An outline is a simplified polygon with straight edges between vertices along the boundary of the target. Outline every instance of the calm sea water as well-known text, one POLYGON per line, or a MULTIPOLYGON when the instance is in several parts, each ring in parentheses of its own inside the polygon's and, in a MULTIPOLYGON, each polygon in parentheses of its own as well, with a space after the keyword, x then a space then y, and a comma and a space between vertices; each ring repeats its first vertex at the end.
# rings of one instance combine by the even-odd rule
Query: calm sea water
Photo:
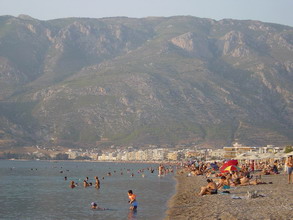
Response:
POLYGON ((147 219, 155 220, 158 219, 163 219, 167 206, 167 201, 175 192, 175 181, 172 174, 162 177, 158 177, 156 170, 153 174, 146 170, 144 172, 145 177, 142 177, 142 173, 138 173, 139 169, 150 167, 156 168, 157 165, 149 164, 100 163, 86 162, 77 162, 21 161, 10 161, 0 160, 0 219, 19 219, 23 220, 28 219, 52 219, 56 220, 61 219, 134 219, 140 220, 147 219), (131 188, 137 196, 137 200, 139 204, 137 214, 129 211, 127 191, 131 188), (82 186, 82 182, 87 176, 94 185, 94 176, 98 176, 101 181, 101 188, 97 190, 94 186, 85 188, 82 186), (101 207, 110 208, 110 210, 100 211, 94 211, 90 209, 90 203, 94 201, 101 207), (69 188, 69 183, 72 180, 80 184, 74 189, 69 188), (107 172, 111 172, 112 176, 107 176, 107 172), (134 177, 131 177, 131 173, 134 173, 134 177), (63 178, 67 176, 67 181, 63 178))

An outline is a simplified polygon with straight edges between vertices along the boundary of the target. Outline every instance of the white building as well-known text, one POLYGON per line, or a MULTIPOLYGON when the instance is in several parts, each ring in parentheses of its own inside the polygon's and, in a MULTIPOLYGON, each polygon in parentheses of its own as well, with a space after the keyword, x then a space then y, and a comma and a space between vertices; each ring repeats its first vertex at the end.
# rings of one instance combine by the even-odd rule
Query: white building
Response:
POLYGON ((273 145, 268 145, 265 147, 259 147, 258 150, 259 153, 276 153, 283 152, 284 150, 284 148, 280 147, 276 147, 273 145))
POLYGON ((162 148, 157 148, 159 149, 153 149, 153 160, 158 160, 158 161, 160 160, 164 160, 166 152, 166 150, 162 148))
POLYGON ((209 152, 210 157, 220 158, 224 158, 225 152, 223 149, 219 149, 215 150, 209 152))

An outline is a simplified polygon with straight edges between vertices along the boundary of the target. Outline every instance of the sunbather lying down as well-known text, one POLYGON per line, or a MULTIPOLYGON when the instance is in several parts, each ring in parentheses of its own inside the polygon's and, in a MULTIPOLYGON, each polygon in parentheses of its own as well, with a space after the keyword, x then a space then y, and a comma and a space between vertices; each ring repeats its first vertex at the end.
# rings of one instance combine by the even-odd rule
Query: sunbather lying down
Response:
POLYGON ((240 180, 240 186, 253 185, 263 184, 267 184, 268 183, 258 180, 260 179, 250 180, 250 179, 246 177, 242 177, 240 180))

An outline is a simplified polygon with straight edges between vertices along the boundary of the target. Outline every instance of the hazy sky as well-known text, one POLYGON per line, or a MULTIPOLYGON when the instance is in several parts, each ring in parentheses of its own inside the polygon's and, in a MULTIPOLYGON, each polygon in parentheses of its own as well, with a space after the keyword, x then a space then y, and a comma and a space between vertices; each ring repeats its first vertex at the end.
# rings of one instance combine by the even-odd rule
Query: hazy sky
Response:
POLYGON ((178 15, 190 15, 203 18, 210 18, 218 20, 225 18, 230 18, 244 20, 257 20, 288 25, 293 27, 293 0, 0 0, 0 15, 10 15, 17 16, 20 14, 26 14, 38 19, 43 20, 70 17, 89 17, 94 18, 124 16, 138 18, 152 16, 162 16, 166 17, 178 15))

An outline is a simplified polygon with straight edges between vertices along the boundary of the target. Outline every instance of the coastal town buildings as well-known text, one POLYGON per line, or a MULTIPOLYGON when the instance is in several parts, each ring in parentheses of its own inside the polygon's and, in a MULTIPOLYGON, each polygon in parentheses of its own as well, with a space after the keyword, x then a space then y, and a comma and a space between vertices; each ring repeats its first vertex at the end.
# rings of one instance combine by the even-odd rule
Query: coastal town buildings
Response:
POLYGON ((237 143, 234 143, 233 146, 229 147, 223 147, 224 153, 224 157, 225 159, 229 159, 234 158, 241 154, 248 152, 252 152, 257 150, 257 147, 245 146, 241 144, 237 143))
POLYGON ((281 147, 277 147, 273 145, 268 145, 265 147, 260 147, 259 146, 258 151, 261 155, 261 153, 279 153, 283 151, 285 149, 281 147))
POLYGON ((244 146, 240 144, 236 143, 230 147, 224 147, 221 149, 211 149, 203 148, 205 149, 196 148, 192 150, 188 148, 177 150, 172 149, 174 148, 157 148, 153 147, 149 149, 136 149, 132 147, 128 148, 124 150, 119 149, 108 151, 110 152, 105 151, 99 154, 92 152, 83 153, 72 149, 65 153, 69 155, 68 158, 73 159, 79 156, 87 156, 93 160, 102 161, 171 161, 194 160, 215 160, 230 159, 235 158, 240 155, 244 153, 260 154, 273 153, 278 153, 283 152, 284 148, 280 147, 276 147, 272 145, 268 145, 263 147, 258 147, 244 146))
POLYGON ((210 152, 210 157, 212 158, 219 159, 224 158, 225 152, 225 150, 223 149, 217 149, 210 152))
MULTIPOLYGON (((113 146, 102 150, 98 148, 89 149, 79 148, 66 149, 59 146, 48 148, 38 146, 34 147, 31 147, 32 151, 28 152, 24 156, 24 158, 40 159, 73 160, 111 161, 158 161, 156 162, 165 161, 186 161, 203 160, 207 161, 216 160, 234 159, 240 157, 244 159, 247 155, 265 156, 271 156, 268 154, 277 154, 278 158, 284 151, 284 147, 270 145, 258 147, 250 146, 245 146, 236 142, 233 146, 216 149, 202 148, 195 146, 165 147, 160 147, 153 145, 149 145, 148 148, 141 148, 130 146, 113 146)), ((21 158, 19 157, 15 157, 14 153, 9 152, 6 156, 6 158, 21 158)), ((0 154, 1 158, 5 158, 5 153, 0 154)))
POLYGON ((178 159, 178 152, 174 151, 172 152, 168 152, 167 155, 167 160, 172 161, 177 161, 178 159))

